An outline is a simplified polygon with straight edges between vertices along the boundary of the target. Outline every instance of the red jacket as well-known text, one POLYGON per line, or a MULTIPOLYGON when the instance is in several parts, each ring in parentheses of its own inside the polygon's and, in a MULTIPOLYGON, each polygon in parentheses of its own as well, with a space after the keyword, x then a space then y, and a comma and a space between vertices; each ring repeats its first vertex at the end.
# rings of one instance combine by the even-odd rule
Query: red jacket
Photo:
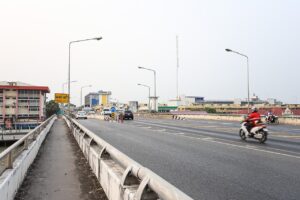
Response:
POLYGON ((253 122, 257 120, 260 120, 261 116, 258 112, 252 112, 248 117, 246 120, 247 121, 253 122))

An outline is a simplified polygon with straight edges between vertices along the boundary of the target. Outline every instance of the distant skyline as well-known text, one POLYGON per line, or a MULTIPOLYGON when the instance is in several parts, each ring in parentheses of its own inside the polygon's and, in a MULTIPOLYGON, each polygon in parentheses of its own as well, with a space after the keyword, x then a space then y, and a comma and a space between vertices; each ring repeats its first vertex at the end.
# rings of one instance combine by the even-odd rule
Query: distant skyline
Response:
POLYGON ((176 34, 179 38, 179 95, 202 96, 206 99, 231 99, 247 97, 246 73, 246 60, 240 56, 225 52, 225 48, 236 50, 249 56, 250 66, 250 95, 257 94, 261 99, 275 98, 286 103, 300 103, 299 85, 300 63, 299 55, 300 49, 300 1, 288 0, 250 0, 243 1, 229 0, 214 0, 210 1, 192 0, 181 1, 177 0, 153 1, 130 0, 126 1, 73 1, 69 0, 61 1, 56 0, 46 1, 29 0, 25 2, 0 1, 0 20, 1 24, 0 41, 0 81, 19 81, 35 85, 49 86, 51 91, 50 98, 57 92, 62 92, 62 84, 67 81, 68 57, 68 43, 73 40, 102 36, 104 40, 73 44, 71 52, 71 79, 79 81, 72 84, 72 101, 79 106, 80 100, 80 86, 92 84, 92 88, 85 88, 84 93, 106 90, 112 91, 112 97, 124 102, 135 100, 147 102, 148 88, 138 87, 137 83, 150 85, 153 95, 153 73, 143 70, 138 70, 137 65, 157 69, 157 94, 161 103, 176 97, 176 34))

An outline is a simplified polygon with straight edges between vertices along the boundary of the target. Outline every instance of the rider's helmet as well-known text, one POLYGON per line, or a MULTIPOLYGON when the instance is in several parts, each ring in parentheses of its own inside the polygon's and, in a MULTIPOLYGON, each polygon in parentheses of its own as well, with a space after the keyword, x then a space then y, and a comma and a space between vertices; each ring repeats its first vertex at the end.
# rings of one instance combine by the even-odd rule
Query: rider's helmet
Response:
POLYGON ((254 105, 251 109, 252 112, 257 112, 258 110, 254 105))

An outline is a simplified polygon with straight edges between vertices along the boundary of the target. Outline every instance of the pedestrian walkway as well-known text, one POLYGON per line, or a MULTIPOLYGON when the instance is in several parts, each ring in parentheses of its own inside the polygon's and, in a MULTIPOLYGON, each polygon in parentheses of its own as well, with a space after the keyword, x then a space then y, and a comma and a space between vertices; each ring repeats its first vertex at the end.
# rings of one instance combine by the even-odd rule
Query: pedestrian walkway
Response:
POLYGON ((69 132, 67 125, 63 119, 57 119, 50 131, 36 158, 36 159, 30 168, 26 177, 16 196, 15 200, 80 200, 84 199, 97 200, 102 200, 107 199, 97 179, 92 172, 81 151, 72 135, 69 132))

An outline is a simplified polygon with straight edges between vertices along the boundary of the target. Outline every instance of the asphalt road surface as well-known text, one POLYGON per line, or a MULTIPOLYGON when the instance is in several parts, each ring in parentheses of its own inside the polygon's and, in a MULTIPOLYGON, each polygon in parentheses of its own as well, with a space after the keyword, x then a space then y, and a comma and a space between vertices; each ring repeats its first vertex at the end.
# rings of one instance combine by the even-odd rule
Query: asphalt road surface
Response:
POLYGON ((130 157, 153 171, 195 199, 273 199, 300 199, 300 126, 273 125, 268 127, 270 134, 266 144, 259 144, 256 140, 241 141, 238 135, 239 126, 237 122, 185 120, 138 119, 133 121, 126 121, 122 124, 89 119, 90 120, 79 120, 79 122, 121 151, 130 157))

